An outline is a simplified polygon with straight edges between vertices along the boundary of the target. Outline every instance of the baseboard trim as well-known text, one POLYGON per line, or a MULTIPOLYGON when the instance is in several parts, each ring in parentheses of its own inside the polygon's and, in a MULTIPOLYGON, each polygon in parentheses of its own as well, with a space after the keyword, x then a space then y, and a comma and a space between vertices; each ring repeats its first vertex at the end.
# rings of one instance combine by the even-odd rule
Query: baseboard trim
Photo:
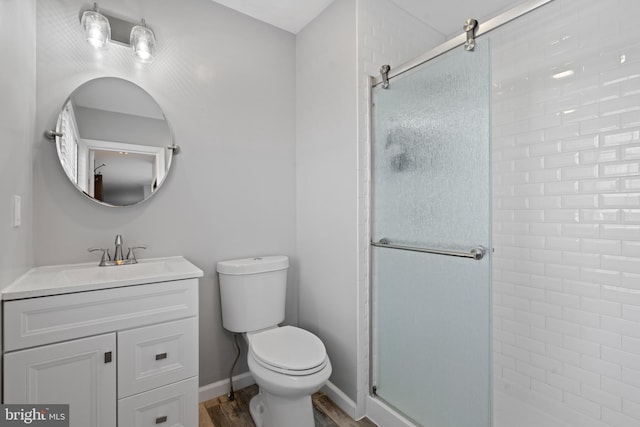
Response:
POLYGON ((341 409, 354 420, 356 419, 356 403, 348 397, 345 393, 332 383, 329 380, 321 390, 341 409))
POLYGON ((366 416, 377 425, 388 427, 417 427, 414 423, 396 412, 396 411, 381 401, 370 396, 367 396, 366 401, 366 416))
MULTIPOLYGON (((229 380, 225 379, 206 385, 199 387, 199 401, 202 402, 227 394, 229 391, 229 380)), ((248 371, 244 373, 240 374, 233 377, 234 390, 238 390, 249 386, 256 383, 248 371)))

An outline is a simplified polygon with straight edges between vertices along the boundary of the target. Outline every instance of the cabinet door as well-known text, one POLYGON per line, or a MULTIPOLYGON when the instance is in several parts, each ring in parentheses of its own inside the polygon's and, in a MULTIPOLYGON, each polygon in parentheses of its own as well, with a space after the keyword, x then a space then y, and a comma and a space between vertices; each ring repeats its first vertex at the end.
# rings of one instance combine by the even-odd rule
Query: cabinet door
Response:
POLYGON ((4 361, 4 391, 5 403, 69 404, 70 427, 116 427, 116 338, 115 333, 103 335, 34 348, 5 354, 4 361))

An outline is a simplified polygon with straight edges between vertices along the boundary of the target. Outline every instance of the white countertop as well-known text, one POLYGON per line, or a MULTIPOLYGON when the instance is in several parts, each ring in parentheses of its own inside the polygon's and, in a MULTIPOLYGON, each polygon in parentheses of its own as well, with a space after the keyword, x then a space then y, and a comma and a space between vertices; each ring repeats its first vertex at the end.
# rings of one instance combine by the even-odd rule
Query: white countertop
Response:
POLYGON ((2 291, 1 300, 12 300, 112 288, 193 278, 202 277, 204 272, 183 257, 174 257, 138 260, 138 264, 116 266, 100 267, 95 262, 90 263, 38 267, 33 269, 26 273, 2 291))

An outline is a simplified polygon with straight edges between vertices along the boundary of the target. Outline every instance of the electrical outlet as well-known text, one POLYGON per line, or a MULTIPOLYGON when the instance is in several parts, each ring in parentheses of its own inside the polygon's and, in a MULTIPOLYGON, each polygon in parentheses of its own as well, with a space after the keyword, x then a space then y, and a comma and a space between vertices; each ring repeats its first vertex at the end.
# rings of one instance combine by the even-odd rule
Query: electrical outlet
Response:
POLYGON ((20 227, 21 223, 21 197, 18 195, 13 195, 13 227, 15 228, 20 227))

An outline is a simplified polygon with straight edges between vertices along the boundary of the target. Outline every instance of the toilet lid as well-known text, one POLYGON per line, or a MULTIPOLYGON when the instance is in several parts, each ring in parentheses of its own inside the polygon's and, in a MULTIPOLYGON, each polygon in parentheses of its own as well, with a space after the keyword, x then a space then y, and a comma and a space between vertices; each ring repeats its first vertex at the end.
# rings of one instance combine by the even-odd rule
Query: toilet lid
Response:
POLYGON ((251 338, 251 351, 256 361, 266 367, 271 367, 278 372, 287 371, 309 371, 326 363, 327 356, 325 347, 321 340, 313 334, 305 330, 290 326, 285 326, 258 333, 251 338))

